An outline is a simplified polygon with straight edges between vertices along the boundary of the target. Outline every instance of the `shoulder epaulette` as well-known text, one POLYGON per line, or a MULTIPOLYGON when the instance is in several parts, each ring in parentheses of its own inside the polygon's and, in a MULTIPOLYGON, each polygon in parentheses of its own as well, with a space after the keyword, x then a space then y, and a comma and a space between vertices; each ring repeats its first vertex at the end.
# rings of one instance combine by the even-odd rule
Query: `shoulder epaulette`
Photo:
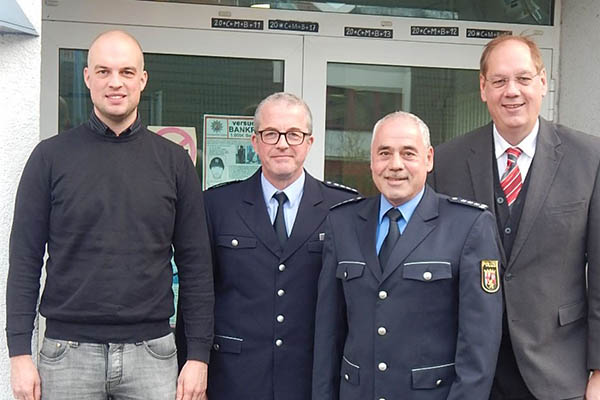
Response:
POLYGON ((356 194, 360 193, 355 189, 351 187, 340 184, 335 182, 327 181, 323 181, 322 183, 329 187, 346 191, 356 194))
POLYGON ((352 198, 351 198, 338 203, 330 207, 330 210, 341 206, 346 204, 355 203, 364 199, 365 199, 364 197, 360 196, 352 198))
POLYGON ((209 190, 214 189, 236 183, 243 181, 241 180, 231 180, 233 181, 229 181, 216 184, 204 190, 209 190))
POLYGON ((485 204, 464 199, 465 198, 453 197, 449 197, 447 200, 452 203, 460 204, 464 205, 469 206, 483 210, 487 210, 488 206, 485 204))

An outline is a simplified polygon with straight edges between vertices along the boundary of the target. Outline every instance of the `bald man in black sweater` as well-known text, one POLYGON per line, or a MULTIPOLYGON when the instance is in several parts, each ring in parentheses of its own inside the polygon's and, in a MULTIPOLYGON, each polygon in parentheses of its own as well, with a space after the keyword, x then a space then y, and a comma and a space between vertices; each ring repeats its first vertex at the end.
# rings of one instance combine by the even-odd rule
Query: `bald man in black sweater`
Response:
POLYGON ((191 160, 183 148, 150 132, 142 126, 136 109, 147 80, 141 48, 134 38, 122 31, 108 31, 92 42, 84 75, 94 106, 89 122, 42 142, 34 150, 26 166, 18 189, 10 247, 10 263, 7 290, 7 334, 14 396, 20 399, 133 399, 205 399, 207 366, 213 332, 213 305, 212 270, 201 187, 191 160), (171 259, 174 254, 179 271, 180 295, 188 306, 181 311, 186 318, 187 361, 178 378, 175 343, 168 319, 174 312, 171 259), (48 255, 46 266, 47 277, 39 311, 48 320, 37 370, 31 356, 31 342, 40 284, 40 277, 46 246, 48 255))

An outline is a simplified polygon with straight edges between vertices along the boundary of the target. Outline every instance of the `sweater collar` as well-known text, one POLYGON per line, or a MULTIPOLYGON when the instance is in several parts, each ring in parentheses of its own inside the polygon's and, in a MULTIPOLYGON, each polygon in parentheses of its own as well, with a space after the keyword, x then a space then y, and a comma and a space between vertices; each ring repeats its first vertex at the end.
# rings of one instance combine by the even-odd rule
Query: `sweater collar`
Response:
POLYGON ((117 136, 116 133, 103 122, 100 120, 92 109, 88 123, 90 128, 93 132, 103 136, 112 137, 125 137, 132 136, 136 133, 142 128, 141 119, 138 112, 136 120, 126 129, 117 136))

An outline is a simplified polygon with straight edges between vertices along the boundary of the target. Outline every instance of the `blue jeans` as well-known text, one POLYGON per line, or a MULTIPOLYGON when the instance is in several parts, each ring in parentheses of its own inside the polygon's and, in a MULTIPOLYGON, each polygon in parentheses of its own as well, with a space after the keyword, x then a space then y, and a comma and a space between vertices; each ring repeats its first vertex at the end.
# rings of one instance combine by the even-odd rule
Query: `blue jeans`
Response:
POLYGON ((173 333, 163 337, 134 344, 103 344, 83 343, 45 338, 40 351, 40 359, 38 367, 41 379, 42 393, 42 400, 174 400, 176 395, 176 383, 178 372, 175 342, 173 333))

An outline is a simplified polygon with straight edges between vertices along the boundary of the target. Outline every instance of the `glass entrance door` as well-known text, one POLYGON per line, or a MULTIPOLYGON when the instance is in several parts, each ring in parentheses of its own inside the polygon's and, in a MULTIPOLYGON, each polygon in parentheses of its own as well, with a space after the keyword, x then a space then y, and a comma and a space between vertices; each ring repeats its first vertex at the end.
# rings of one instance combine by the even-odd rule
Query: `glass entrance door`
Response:
MULTIPOLYGON (((321 163, 324 179, 340 182, 356 188, 364 195, 374 194, 369 167, 371 131, 376 121, 388 113, 398 110, 412 112, 424 120, 430 128, 432 145, 436 145, 488 123, 490 119, 486 106, 480 99, 478 72, 480 55, 483 47, 455 44, 397 41, 393 42, 361 39, 343 39, 343 45, 339 38, 310 37, 305 39, 304 52, 304 74, 311 77, 311 81, 304 81, 304 93, 315 114, 315 132, 325 132, 325 140, 317 143, 310 156, 321 163)), ((542 50, 546 65, 551 65, 551 51, 542 50)), ((547 99, 542 110, 548 110, 547 99)))
MULTIPOLYGON (((124 29, 134 35, 143 46, 149 79, 139 107, 143 122, 188 149, 205 187, 225 181, 245 178, 259 166, 259 161, 247 145, 252 129, 249 121, 258 102, 270 93, 285 90, 304 97, 313 112, 314 145, 304 166, 312 175, 355 187, 365 195, 373 194, 369 168, 370 131, 376 120, 388 113, 399 109, 416 113, 430 126, 434 145, 486 123, 489 119, 485 105, 480 102, 478 84, 478 61, 488 34, 498 29, 534 33, 542 42, 542 53, 548 72, 551 91, 542 106, 542 115, 552 120, 554 86, 551 68, 556 62, 557 35, 553 27, 536 27, 456 21, 432 22, 426 19, 278 10, 184 4, 170 2, 109 0, 59 0, 44 2, 42 46, 41 139, 86 121, 92 108, 83 78, 88 46, 99 33, 111 29, 124 29), (442 37, 420 35, 442 31, 453 34, 442 37), (261 26, 260 30, 241 30, 253 26, 261 26), (481 33, 485 36, 469 36, 469 32, 481 33), (381 33, 385 39, 372 38, 381 33)), ((314 2, 333 7, 335 3, 314 2)))
POLYGON ((245 179, 261 165, 251 149, 249 140, 252 130, 252 116, 260 100, 272 93, 285 90, 301 94, 302 37, 268 35, 268 46, 263 45, 267 40, 263 34, 236 32, 220 32, 150 27, 128 27, 109 25, 88 25, 73 23, 53 22, 45 24, 43 92, 50 94, 42 104, 42 139, 87 121, 92 108, 89 93, 83 79, 83 69, 87 63, 87 48, 95 36, 108 29, 126 29, 140 41, 145 54, 145 65, 149 78, 138 108, 143 122, 153 130, 183 145, 190 153, 205 187, 232 180, 245 179))
POLYGON ((305 165, 310 174, 356 187, 364 194, 372 193, 368 168, 370 131, 375 121, 387 113, 399 109, 416 113, 430 126, 434 145, 486 123, 490 119, 479 97, 478 80, 478 61, 488 33, 506 30, 537 35, 549 76, 550 92, 543 104, 542 115, 552 120, 554 83, 551 68, 557 63, 555 30, 551 27, 535 27, 456 21, 433 22, 443 27, 426 28, 433 23, 424 19, 332 14, 328 13, 167 3, 150 1, 105 0, 103 8, 91 0, 61 0, 56 7, 46 6, 43 26, 41 138, 48 137, 65 128, 86 120, 92 107, 82 77, 87 47, 97 34, 111 28, 125 29, 138 38, 145 52, 149 81, 140 105, 143 122, 158 129, 162 127, 189 128, 196 133, 197 167, 206 187, 222 181, 244 178, 259 163, 248 147, 233 141, 224 159, 216 151, 228 143, 219 139, 230 123, 245 126, 259 100, 273 92, 283 90, 303 96, 313 111, 315 142, 305 165), (263 28, 256 30, 240 30, 243 21, 254 21, 263 28), (238 21, 237 29, 224 29, 214 21, 238 21), (356 37, 357 33, 384 33, 386 38, 356 37), (219 175, 220 162, 234 167, 219 175), (288 31, 275 29, 279 23, 291 27, 288 31), (214 158, 215 176, 207 173, 214 158), (443 31, 451 36, 429 36, 443 31), (381 27, 385 29, 364 29, 360 26, 381 27), (317 31, 295 30, 299 26, 317 31), (481 33, 481 38, 474 37, 472 32, 481 33))

